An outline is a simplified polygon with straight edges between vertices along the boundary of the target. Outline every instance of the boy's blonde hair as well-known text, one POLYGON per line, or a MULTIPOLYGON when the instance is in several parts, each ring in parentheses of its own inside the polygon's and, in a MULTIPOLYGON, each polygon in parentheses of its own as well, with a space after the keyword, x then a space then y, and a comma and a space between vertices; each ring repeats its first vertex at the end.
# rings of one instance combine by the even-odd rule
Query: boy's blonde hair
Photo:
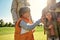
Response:
POLYGON ((20 18, 24 13, 29 12, 30 14, 30 8, 26 7, 22 7, 21 9, 20 7, 19 14, 20 18))

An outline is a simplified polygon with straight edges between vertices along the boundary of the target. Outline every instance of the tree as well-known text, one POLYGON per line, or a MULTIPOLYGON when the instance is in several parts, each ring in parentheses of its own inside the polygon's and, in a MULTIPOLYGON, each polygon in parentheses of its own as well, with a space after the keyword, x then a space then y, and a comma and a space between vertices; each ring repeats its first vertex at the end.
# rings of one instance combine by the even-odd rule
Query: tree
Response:
POLYGON ((4 23, 6 24, 3 26, 8 27, 8 23, 4 23))
POLYGON ((0 23, 0 27, 14 27, 14 24, 10 23, 12 22, 6 23, 8 22, 4 23, 4 22, 1 18, 0 23))
POLYGON ((1 18, 0 23, 0 27, 3 27, 4 26, 4 22, 1 18))
POLYGON ((12 27, 12 23, 10 21, 8 25, 10 27, 12 27))

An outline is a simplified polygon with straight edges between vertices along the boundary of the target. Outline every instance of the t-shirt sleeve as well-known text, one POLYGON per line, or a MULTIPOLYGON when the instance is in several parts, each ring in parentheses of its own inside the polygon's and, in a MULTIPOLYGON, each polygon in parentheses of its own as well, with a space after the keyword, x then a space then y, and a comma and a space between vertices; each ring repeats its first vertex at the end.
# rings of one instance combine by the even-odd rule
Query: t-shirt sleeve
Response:
POLYGON ((27 30, 31 30, 35 28, 39 23, 40 25, 40 18, 39 20, 32 24, 26 23, 26 22, 22 20, 20 23, 20 26, 25 29, 27 30))

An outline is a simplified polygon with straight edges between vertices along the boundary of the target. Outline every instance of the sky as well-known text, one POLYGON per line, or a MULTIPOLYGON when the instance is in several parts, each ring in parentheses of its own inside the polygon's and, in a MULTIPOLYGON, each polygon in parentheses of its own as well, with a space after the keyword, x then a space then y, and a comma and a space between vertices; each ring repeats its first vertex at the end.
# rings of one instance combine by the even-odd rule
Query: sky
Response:
POLYGON ((39 19, 40 19, 42 14, 42 10, 46 5, 47 0, 43 1, 45 0, 29 0, 31 7, 30 5, 31 11, 32 18, 34 22, 39 19))
POLYGON ((0 0, 0 19, 3 19, 5 23, 6 22, 14 22, 12 20, 11 9, 12 0, 0 0))
MULTIPOLYGON (((0 19, 3 19, 5 23, 6 22, 10 22, 13 23, 13 18, 12 17, 11 10, 12 0, 0 0, 0 19)), ((46 5, 47 0, 31 0, 27 1, 29 2, 31 6, 30 5, 32 19, 35 21, 41 18, 42 10, 46 5)), ((57 0, 58 3, 60 0, 57 0)))

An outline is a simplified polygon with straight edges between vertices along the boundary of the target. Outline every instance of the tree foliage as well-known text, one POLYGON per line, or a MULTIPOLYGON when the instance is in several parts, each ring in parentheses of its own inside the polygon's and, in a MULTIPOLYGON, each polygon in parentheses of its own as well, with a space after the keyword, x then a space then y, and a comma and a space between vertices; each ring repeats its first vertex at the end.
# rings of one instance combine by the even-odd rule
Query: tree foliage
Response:
POLYGON ((0 19, 0 27, 14 27, 14 24, 10 23, 12 22, 6 23, 8 22, 4 23, 3 19, 0 19))

